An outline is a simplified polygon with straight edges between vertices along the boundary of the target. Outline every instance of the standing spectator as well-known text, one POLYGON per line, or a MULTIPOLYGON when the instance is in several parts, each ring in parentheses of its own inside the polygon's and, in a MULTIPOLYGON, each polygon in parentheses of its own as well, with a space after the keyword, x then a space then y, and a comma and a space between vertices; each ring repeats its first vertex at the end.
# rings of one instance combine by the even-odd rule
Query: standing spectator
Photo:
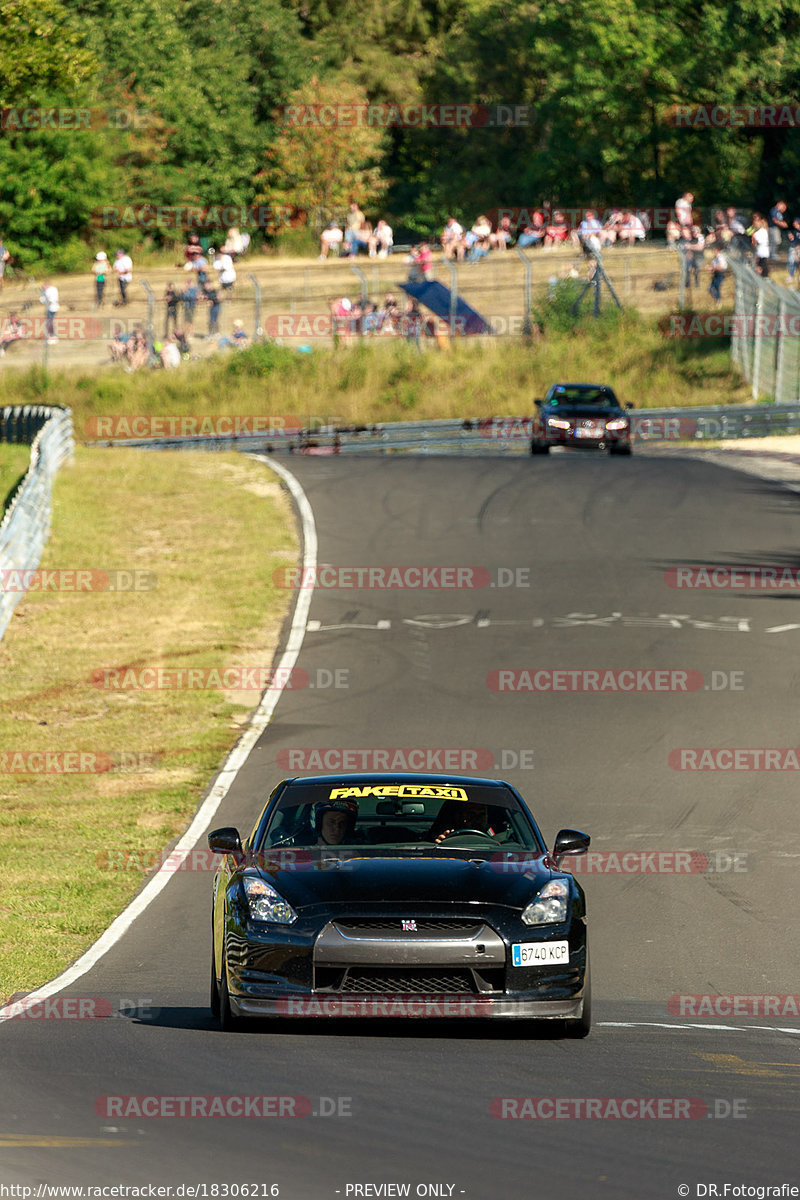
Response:
POLYGON ((429 281, 432 277, 432 253, 427 241, 423 241, 411 254, 412 263, 408 281, 415 282, 429 281))
POLYGON ((449 217, 440 238, 444 259, 452 259, 455 254, 458 261, 463 261, 465 253, 464 232, 463 228, 454 217, 449 217))
POLYGON ((240 230, 236 227, 232 227, 227 231, 226 240, 222 249, 222 254, 229 254, 232 258, 234 262, 242 253, 242 236, 240 230))
POLYGON ((169 282, 166 287, 164 296, 165 306, 165 315, 164 338, 167 339, 170 334, 170 322, 172 322, 173 331, 177 327, 178 307, 180 297, 176 291, 173 283, 169 282))
POLYGON ((209 310, 208 333, 209 338, 215 335, 219 332, 219 318, 220 306, 219 297, 216 289, 211 283, 205 283, 203 291, 203 299, 210 304, 209 310))
POLYGON ((233 262, 231 255, 222 251, 214 262, 214 269, 219 273, 219 282, 221 285, 224 293, 230 294, 237 277, 233 262))
POLYGON ((710 266, 710 270, 712 274, 709 291, 718 308, 721 303, 721 297, 720 290, 728 268, 728 261, 721 246, 717 246, 716 250, 710 266))
POLYGON ((4 245, 1 236, 0 238, 0 290, 3 286, 3 279, 6 265, 10 258, 11 257, 9 252, 4 245))
POLYGON ((184 335, 187 337, 192 336, 194 331, 194 320, 195 310, 198 299, 198 286, 192 279, 180 298, 182 302, 184 335))
POLYGON ((776 258, 781 250, 782 230, 788 230, 789 226, 786 218, 787 202, 782 198, 770 209, 768 222, 771 257, 776 258))
POLYGON ((45 328, 45 334, 48 344, 56 344, 58 339, 55 333, 55 328, 54 324, 56 315, 60 308, 58 288, 47 279, 43 283, 39 301, 45 306, 46 319, 45 328))
POLYGON ((665 235, 667 245, 674 245, 680 242, 682 234, 682 229, 676 219, 670 218, 667 222, 665 235))
POLYGON ((675 204, 675 213, 678 224, 683 227, 691 229, 693 222, 692 204, 693 206, 694 196, 691 192, 687 192, 678 199, 675 204))
POLYGON ((391 251, 393 244, 393 232, 391 228, 384 219, 379 219, 375 228, 368 240, 368 249, 370 257, 376 257, 386 258, 391 251))
POLYGON ((105 251, 100 251, 96 254, 92 269, 95 279, 95 287, 96 295, 94 308, 97 309, 103 306, 104 292, 108 267, 107 255, 105 251))
POLYGON ((337 256, 343 240, 343 232, 336 222, 332 220, 320 236, 320 251, 319 260, 323 261, 327 259, 329 253, 336 248, 337 256))
POLYGON ((352 243, 356 235, 362 228, 366 219, 363 213, 356 202, 352 201, 349 206, 344 237, 346 255, 351 255, 355 253, 352 248, 352 243))
POLYGON ((193 232, 188 235, 187 243, 184 249, 184 254, 185 262, 191 270, 197 259, 201 257, 203 253, 198 233, 193 232))
POLYGON ((127 293, 128 286, 132 281, 132 271, 133 265, 130 256, 121 249, 118 249, 115 255, 114 270, 117 276, 120 294, 120 300, 118 303, 123 306, 128 304, 127 293))
POLYGON ((693 225, 684 242, 686 258, 686 274, 688 283, 690 273, 693 277, 695 287, 699 285, 699 274, 704 258, 705 239, 699 226, 693 225))
POLYGON ((769 226, 767 220, 759 213, 754 213, 752 222, 753 228, 751 239, 755 252, 755 271, 766 279, 769 275, 770 244, 769 239, 769 226))
POLYGON ((787 234, 789 245, 787 264, 787 273, 789 284, 793 283, 798 261, 800 261, 800 217, 795 217, 792 221, 787 234))

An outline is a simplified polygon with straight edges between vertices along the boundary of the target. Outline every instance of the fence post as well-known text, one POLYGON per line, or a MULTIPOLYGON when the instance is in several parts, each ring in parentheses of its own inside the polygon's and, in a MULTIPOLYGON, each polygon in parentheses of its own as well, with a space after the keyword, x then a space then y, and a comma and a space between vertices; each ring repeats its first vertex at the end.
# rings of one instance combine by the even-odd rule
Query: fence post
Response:
POLYGON ((443 263, 449 271, 451 279, 450 296, 450 335, 451 339, 455 337, 458 297, 458 274, 457 267, 448 259, 442 259, 443 263))
POLYGON ((753 399, 757 399, 758 395, 761 363, 762 339, 758 334, 760 316, 762 312, 764 295, 764 279, 759 279, 753 326, 754 347, 753 356, 752 385, 751 393, 753 399))
POLYGON ((531 310, 531 278, 532 268, 530 260, 519 246, 514 246, 514 250, 524 265, 525 270, 524 289, 524 315, 522 329, 523 336, 530 337, 532 330, 530 314, 531 310))
POLYGON ((155 299, 154 294, 148 282, 142 279, 141 284, 147 293, 148 307, 147 326, 146 331, 149 348, 152 350, 154 341, 154 307, 155 299))
POLYGON ((261 288, 259 283, 254 274, 248 273, 247 278, 252 281, 254 288, 254 329, 253 338, 254 340, 263 334, 263 330, 261 326, 261 288))
POLYGON ((364 272, 354 264, 351 264, 351 270, 359 277, 361 284, 361 292, 362 318, 359 324, 359 336, 363 338, 364 334, 363 309, 365 305, 369 302, 369 296, 368 283, 364 272))
POLYGON ((783 297, 779 295, 778 314, 778 325, 776 333, 777 345, 775 387, 775 400, 779 403, 783 403, 784 366, 786 339, 783 332, 785 328, 786 304, 783 297))

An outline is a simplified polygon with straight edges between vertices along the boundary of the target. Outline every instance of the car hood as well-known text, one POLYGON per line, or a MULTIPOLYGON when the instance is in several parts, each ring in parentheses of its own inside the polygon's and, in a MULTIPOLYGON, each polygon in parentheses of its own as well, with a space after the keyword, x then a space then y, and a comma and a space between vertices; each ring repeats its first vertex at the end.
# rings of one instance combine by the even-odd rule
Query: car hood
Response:
POLYGON ((597 420, 606 420, 628 416, 624 410, 616 408, 604 408, 594 405, 561 405, 557 408, 547 409, 545 415, 549 418, 553 417, 572 420, 577 419, 593 418, 597 420))
POLYGON ((314 905, 380 905, 470 903, 524 907, 552 875, 543 855, 495 853, 491 857, 419 856, 356 856, 324 861, 312 852, 285 866, 267 860, 256 872, 296 909, 314 905))

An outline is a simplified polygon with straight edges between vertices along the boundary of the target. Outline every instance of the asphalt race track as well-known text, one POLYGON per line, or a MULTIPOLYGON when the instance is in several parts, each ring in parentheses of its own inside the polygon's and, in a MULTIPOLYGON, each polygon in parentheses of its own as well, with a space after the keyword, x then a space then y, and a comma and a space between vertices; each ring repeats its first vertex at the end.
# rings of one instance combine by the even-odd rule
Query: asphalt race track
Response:
POLYGON ((317 686, 337 676, 343 686, 288 691, 213 822, 249 830, 270 788, 283 775, 278 754, 325 748, 457 748, 486 750, 527 797, 548 840, 564 824, 591 832, 594 869, 582 876, 589 903, 596 1027, 586 1041, 567 1041, 512 1024, 294 1023, 223 1035, 208 1014, 210 874, 179 872, 124 938, 67 994, 108 999, 116 1016, 103 1020, 11 1020, 0 1026, 0 1181, 26 1185, 177 1185, 229 1185, 259 1185, 248 1194, 307 1200, 404 1194, 498 1200, 544 1196, 649 1200, 715 1195, 707 1186, 800 1185, 797 1148, 800 1018, 782 1008, 766 1015, 709 1015, 674 997, 789 996, 799 990, 797 774, 780 770, 679 770, 681 748, 781 748, 798 746, 800 594, 674 589, 665 574, 678 565, 800 565, 800 497, 792 489, 691 458, 552 454, 548 459, 320 458, 289 462, 313 505, 321 564, 484 566, 494 586, 456 590, 319 589, 312 598, 309 629, 298 662, 317 686), (498 692, 486 685, 492 671, 653 668, 703 672, 704 683, 689 692, 498 692), (101 1096, 219 1095, 308 1097, 312 1113, 303 1117, 194 1119, 102 1116, 101 1096), (693 1102, 661 1108, 690 1118, 584 1119, 580 1103, 589 1097, 693 1102), (548 1119, 553 1108, 503 1105, 503 1098, 570 1099, 560 1118, 548 1119))

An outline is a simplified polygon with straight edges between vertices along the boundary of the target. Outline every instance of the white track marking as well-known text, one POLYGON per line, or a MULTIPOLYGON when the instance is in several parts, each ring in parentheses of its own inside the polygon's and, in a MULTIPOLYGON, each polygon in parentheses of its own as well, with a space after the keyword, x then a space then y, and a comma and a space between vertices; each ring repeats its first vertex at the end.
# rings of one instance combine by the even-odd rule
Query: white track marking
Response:
POLYGON ((700 1030, 708 1032, 718 1032, 723 1031, 742 1032, 756 1030, 763 1032, 776 1032, 800 1035, 800 1026, 792 1027, 776 1027, 765 1025, 750 1025, 734 1026, 700 1023, 643 1022, 594 1022, 596 1027, 620 1028, 655 1028, 677 1030, 700 1030))
MULTIPOLYGON (((185 859, 207 830, 222 801, 230 789, 239 771, 270 721, 284 688, 271 687, 264 694, 245 731, 226 759, 209 793, 199 808, 186 832, 153 877, 91 947, 73 964, 53 980, 27 995, 26 1002, 46 999, 71 985, 90 970, 124 935, 161 892, 178 869, 175 864, 185 859)), ((254 454, 247 456, 265 463, 282 478, 297 504, 301 519, 303 535, 303 568, 315 571, 317 563, 317 535, 311 506, 299 483, 291 473, 269 457, 254 454)), ((313 589, 299 589, 287 645, 276 671, 277 678, 285 678, 294 666, 302 646, 313 589)), ((14 1004, 0 1009, 0 1023, 13 1019, 14 1004)))

